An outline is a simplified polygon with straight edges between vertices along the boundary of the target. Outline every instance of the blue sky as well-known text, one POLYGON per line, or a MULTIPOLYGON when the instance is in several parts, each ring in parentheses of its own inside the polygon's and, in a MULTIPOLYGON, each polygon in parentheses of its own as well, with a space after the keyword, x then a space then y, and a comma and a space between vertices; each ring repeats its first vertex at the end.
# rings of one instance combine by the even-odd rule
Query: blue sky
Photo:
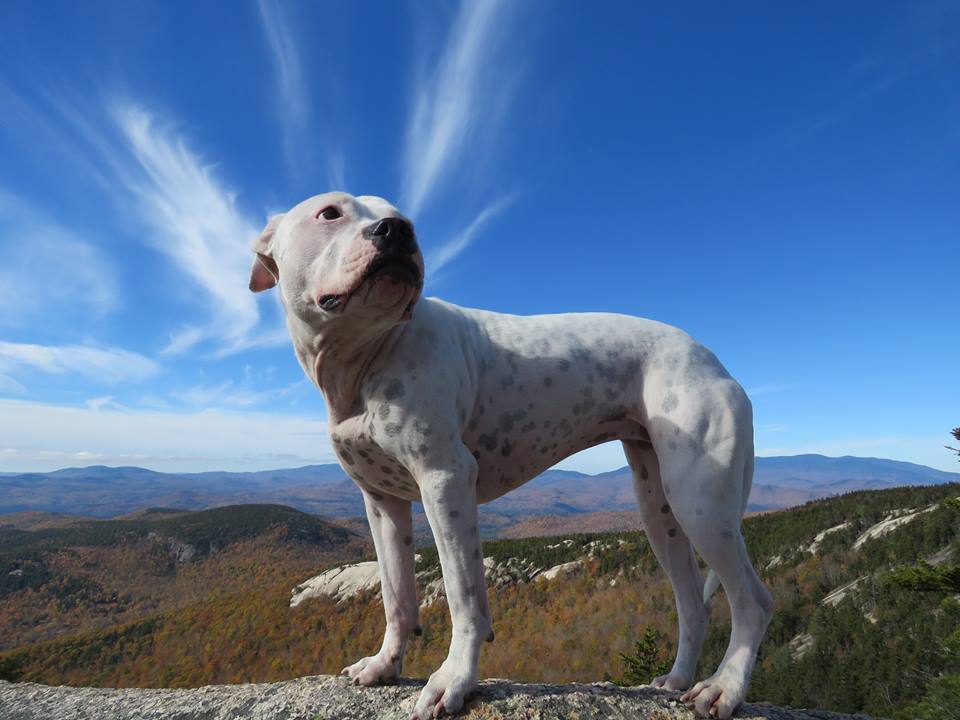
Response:
MULTIPOLYGON (((956 460, 943 449, 960 418, 956 300, 960 219, 960 3, 657 3, 495 2, 335 3, 253 2, 6 2, 0 11, 0 188, 0 470, 42 470, 84 464, 135 464, 163 470, 252 469, 331 461, 322 400, 295 362, 275 295, 248 293, 249 244, 270 214, 329 188, 385 196, 414 218, 429 266, 427 292, 461 304, 514 313, 608 310, 650 317, 682 327, 713 349, 754 400, 758 454, 816 452, 891 457, 957 470, 956 460)), ((624 464, 619 447, 610 444, 568 460, 565 466, 595 472, 624 464)))

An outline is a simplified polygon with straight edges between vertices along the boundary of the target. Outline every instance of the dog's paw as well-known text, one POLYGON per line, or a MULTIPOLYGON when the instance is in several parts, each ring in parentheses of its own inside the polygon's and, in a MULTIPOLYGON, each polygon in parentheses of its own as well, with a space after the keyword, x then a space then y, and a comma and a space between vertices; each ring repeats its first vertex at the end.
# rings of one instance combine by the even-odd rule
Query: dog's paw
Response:
POLYGON ((672 691, 687 690, 690 686, 692 681, 691 677, 671 671, 671 673, 654 678, 649 684, 653 687, 672 691))
POLYGON ((713 676, 696 684, 679 699, 689 707, 692 707, 700 717, 721 720, 727 720, 744 700, 747 682, 742 678, 736 677, 737 673, 728 673, 719 672, 713 676))
POLYGON ((377 655, 363 658, 354 664, 344 668, 340 674, 348 676, 354 685, 370 686, 395 683, 400 674, 401 660, 399 655, 389 656, 383 653, 378 653, 377 655))
POLYGON ((431 675, 426 685, 421 692, 409 720, 428 720, 432 718, 438 718, 445 713, 452 715, 461 710, 467 695, 476 687, 477 683, 473 674, 468 672, 459 672, 453 668, 449 661, 445 661, 437 671, 431 675))

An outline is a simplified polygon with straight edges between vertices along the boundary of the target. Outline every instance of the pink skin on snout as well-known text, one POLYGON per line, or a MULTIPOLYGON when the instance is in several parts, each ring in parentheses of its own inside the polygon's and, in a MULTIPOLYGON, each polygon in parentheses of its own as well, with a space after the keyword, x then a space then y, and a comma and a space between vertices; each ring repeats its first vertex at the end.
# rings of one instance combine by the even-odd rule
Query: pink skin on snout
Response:
POLYGON ((395 208, 379 198, 356 198, 340 193, 328 193, 304 201, 269 226, 254 248, 258 254, 267 256, 276 263, 283 299, 290 310, 310 324, 370 306, 385 312, 397 307, 401 320, 408 316, 422 286, 423 264, 420 252, 401 257, 379 251, 363 232, 381 219, 403 217, 395 208), (387 268, 382 271, 376 265, 388 256, 395 257, 394 272, 387 268), (326 218, 323 213, 331 208, 337 217, 326 218), (337 298, 326 307, 323 299, 337 298), (368 277, 372 269, 377 270, 372 277, 368 277))

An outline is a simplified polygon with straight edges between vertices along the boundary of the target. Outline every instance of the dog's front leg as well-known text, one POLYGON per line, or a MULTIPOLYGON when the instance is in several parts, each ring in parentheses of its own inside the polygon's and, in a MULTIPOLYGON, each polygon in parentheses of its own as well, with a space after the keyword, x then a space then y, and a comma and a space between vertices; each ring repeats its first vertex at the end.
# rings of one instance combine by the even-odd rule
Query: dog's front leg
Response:
POLYGON ((474 459, 464 450, 455 467, 447 470, 426 472, 418 477, 424 508, 436 541, 453 628, 452 638, 447 658, 438 670, 431 675, 414 708, 411 720, 422 720, 438 716, 445 711, 452 714, 461 709, 466 695, 477 686, 480 649, 483 641, 492 637, 483 571, 483 561, 478 528, 476 486, 477 468, 474 459))
POLYGON ((364 490, 364 502, 378 560, 381 583, 381 592, 386 618, 386 629, 381 649, 376 655, 364 658, 340 672, 349 676, 353 683, 367 686, 394 682, 400 675, 407 640, 411 632, 419 632, 412 531, 411 505, 409 501, 394 497, 378 495, 374 497, 364 490))

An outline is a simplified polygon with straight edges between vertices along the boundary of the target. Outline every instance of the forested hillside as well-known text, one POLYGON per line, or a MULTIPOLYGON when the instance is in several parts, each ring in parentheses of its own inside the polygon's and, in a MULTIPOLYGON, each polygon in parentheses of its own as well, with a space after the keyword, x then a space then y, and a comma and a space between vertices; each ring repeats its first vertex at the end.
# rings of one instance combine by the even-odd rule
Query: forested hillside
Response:
POLYGON ((369 546, 355 532, 293 509, 275 505, 246 505, 191 512, 150 509, 124 519, 102 520, 20 516, 20 527, 0 527, 0 649, 69 633, 131 621, 159 611, 177 608, 250 588, 252 583, 282 584, 296 578, 296 574, 369 553, 369 546))
MULTIPOLYGON (((951 592, 906 581, 898 568, 946 568, 960 559, 960 501, 960 484, 854 493, 744 520, 745 531, 754 561, 775 593, 779 607, 761 651, 750 694, 752 700, 885 716, 930 717, 919 701, 934 707, 959 686, 960 603, 951 592)), ((0 677, 52 683, 136 686, 191 686, 209 683, 276 680, 308 674, 332 673, 378 646, 383 626, 382 610, 375 589, 340 602, 322 596, 289 608, 291 589, 323 568, 319 563, 308 571, 301 552, 312 545, 285 542, 295 553, 276 552, 267 561, 268 545, 248 545, 248 567, 236 560, 217 570, 226 583, 217 594, 180 605, 176 611, 154 611, 126 624, 16 648, 0 654, 0 677)), ((637 683, 633 669, 654 667, 670 659, 677 624, 670 588, 642 533, 624 532, 485 542, 496 641, 483 649, 481 671, 484 675, 545 682, 613 680, 637 683)), ((442 596, 422 608, 423 637, 411 639, 405 675, 427 676, 444 658, 450 630, 442 596)), ((700 674, 711 672, 722 656, 729 629, 726 605, 718 596, 700 674)), ((422 596, 430 596, 439 574, 434 550, 418 548, 422 596)), ((193 581, 209 584, 208 576, 199 573, 193 581)), ((185 563, 199 567, 215 558, 185 563)))

